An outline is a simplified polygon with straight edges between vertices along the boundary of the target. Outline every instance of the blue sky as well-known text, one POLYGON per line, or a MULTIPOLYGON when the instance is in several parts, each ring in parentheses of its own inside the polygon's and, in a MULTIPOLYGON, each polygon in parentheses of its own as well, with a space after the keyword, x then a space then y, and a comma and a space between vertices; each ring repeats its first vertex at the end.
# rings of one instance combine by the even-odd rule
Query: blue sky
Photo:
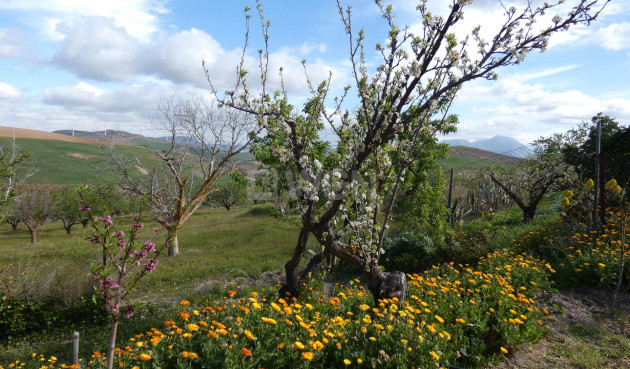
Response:
MULTIPOLYGON (((186 96, 208 94, 208 87, 201 65, 201 59, 206 61, 218 87, 228 90, 243 42, 245 5, 255 6, 252 1, 132 0, 89 1, 81 0, 1 0, 0 5, 0 125, 49 131, 64 129, 96 130, 120 129, 152 136, 162 135, 151 127, 160 99, 175 93, 186 96)), ((630 1, 612 0, 595 23, 588 27, 578 27, 553 37, 547 52, 530 54, 523 64, 499 70, 499 81, 474 81, 461 90, 451 112, 460 116, 459 132, 446 138, 484 139, 497 135, 507 135, 526 143, 543 135, 564 131, 602 111, 616 118, 623 124, 630 125, 630 1)), ((284 67, 286 85, 296 105, 308 95, 300 61, 306 59, 311 80, 321 80, 333 72, 333 86, 339 89, 350 82, 347 57, 348 43, 333 0, 304 0, 296 1, 266 0, 265 15, 271 22, 272 68, 284 67)), ((348 0, 341 3, 353 6, 353 25, 366 29, 368 53, 385 38, 384 25, 377 8, 369 0, 348 0)), ((475 25, 490 30, 501 21, 502 9, 495 0, 478 0, 465 9, 465 21, 459 30, 462 34, 475 25)), ((414 0, 391 0, 398 24, 418 27, 414 0)), ((252 17, 252 51, 256 50, 260 39, 259 24, 252 17)), ((445 12, 450 1, 430 0, 429 4, 436 13, 445 12)), ((524 0, 505 0, 506 4, 522 4, 524 0)), ((368 60, 377 63, 376 55, 368 54, 368 60)), ((567 0, 568 6, 576 0, 567 0)))

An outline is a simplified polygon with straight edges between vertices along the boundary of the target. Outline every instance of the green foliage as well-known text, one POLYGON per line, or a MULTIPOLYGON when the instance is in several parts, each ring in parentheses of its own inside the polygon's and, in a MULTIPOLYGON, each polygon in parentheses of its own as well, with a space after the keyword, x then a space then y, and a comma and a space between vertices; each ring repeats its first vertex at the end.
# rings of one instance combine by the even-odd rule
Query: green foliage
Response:
POLYGON ((558 134, 538 140, 537 143, 552 151, 559 152, 567 163, 575 167, 580 179, 584 181, 590 178, 595 178, 595 155, 596 151, 597 123, 601 123, 601 150, 605 167, 606 180, 614 178, 625 187, 630 179, 630 171, 627 164, 630 159, 630 135, 627 131, 630 127, 621 125, 614 117, 599 113, 591 118, 591 122, 583 122, 576 127, 563 134, 558 134))

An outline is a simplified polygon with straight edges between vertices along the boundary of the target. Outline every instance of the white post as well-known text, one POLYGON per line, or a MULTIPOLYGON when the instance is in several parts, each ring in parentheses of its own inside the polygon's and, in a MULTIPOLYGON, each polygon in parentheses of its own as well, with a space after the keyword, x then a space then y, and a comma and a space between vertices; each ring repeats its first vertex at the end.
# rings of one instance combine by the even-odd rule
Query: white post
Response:
POLYGON ((74 332, 73 337, 73 364, 79 364, 79 339, 80 335, 79 332, 74 332))

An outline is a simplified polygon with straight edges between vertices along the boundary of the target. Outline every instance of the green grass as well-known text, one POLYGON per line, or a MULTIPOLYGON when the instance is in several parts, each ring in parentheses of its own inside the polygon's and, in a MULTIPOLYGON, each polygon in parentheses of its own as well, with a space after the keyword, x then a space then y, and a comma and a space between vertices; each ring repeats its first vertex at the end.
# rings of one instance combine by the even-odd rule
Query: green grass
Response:
MULTIPOLYGON (((295 244, 298 230, 296 225, 263 215, 251 215, 250 207, 237 207, 228 212, 224 208, 203 209, 195 213, 184 225, 179 234, 180 256, 171 258, 163 257, 157 271, 145 279, 138 288, 136 298, 148 301, 165 301, 187 297, 194 293, 197 286, 210 279, 231 279, 239 274, 226 275, 237 268, 254 279, 264 271, 278 269, 289 259, 295 244)), ((79 295, 89 289, 89 264, 100 262, 100 250, 89 244, 86 240, 91 234, 90 230, 75 225, 72 235, 66 235, 60 223, 50 223, 42 226, 38 234, 38 243, 31 246, 29 233, 23 225, 14 233, 8 225, 0 226, 0 268, 11 268, 19 278, 20 284, 26 287, 26 293, 40 298, 48 293, 58 297, 63 289, 69 294, 70 285, 85 280, 70 297, 79 295)), ((145 235, 150 236, 150 230, 145 235)))

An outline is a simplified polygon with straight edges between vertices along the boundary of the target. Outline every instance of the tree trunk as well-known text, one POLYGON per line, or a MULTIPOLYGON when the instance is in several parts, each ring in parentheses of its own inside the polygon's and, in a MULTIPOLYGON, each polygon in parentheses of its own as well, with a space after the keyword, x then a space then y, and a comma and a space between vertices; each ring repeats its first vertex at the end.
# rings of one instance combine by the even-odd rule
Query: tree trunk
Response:
POLYGON ((14 232, 18 230, 17 229, 19 223, 10 223, 12 228, 13 233, 14 232))
POLYGON ((110 335, 109 346, 107 357, 107 365, 108 369, 112 369, 113 367, 114 354, 116 346, 116 339, 118 322, 118 318, 119 317, 115 316, 112 322, 110 335))
POLYGON ((36 242, 36 229, 29 229, 30 232, 31 244, 35 244, 36 242))
POLYGON ((71 229, 73 225, 74 224, 69 224, 68 226, 64 226, 64 227, 66 231, 67 235, 71 235, 71 229))
POLYGON ((229 211, 230 211, 231 207, 231 205, 225 205, 226 210, 229 211))
POLYGON ((398 271, 392 272, 379 272, 374 275, 366 274, 368 289, 371 293, 376 307, 381 299, 388 299, 397 298, 400 303, 404 302, 407 298, 408 283, 407 282, 405 273, 398 271))
POLYGON ((176 230, 171 237, 169 242, 168 255, 169 257, 173 257, 179 255, 178 233, 176 230))
POLYGON ((279 293, 280 297, 283 298, 289 296, 298 296, 299 290, 299 286, 297 269, 299 264, 306 249, 309 233, 306 227, 302 226, 299 235, 296 247, 291 259, 284 265, 286 281, 284 285, 280 288, 279 293))
POLYGON ((530 205, 526 207, 522 207, 523 214, 523 218, 524 222, 528 222, 532 221, 535 215, 537 207, 537 204, 533 204, 535 205, 530 205))

